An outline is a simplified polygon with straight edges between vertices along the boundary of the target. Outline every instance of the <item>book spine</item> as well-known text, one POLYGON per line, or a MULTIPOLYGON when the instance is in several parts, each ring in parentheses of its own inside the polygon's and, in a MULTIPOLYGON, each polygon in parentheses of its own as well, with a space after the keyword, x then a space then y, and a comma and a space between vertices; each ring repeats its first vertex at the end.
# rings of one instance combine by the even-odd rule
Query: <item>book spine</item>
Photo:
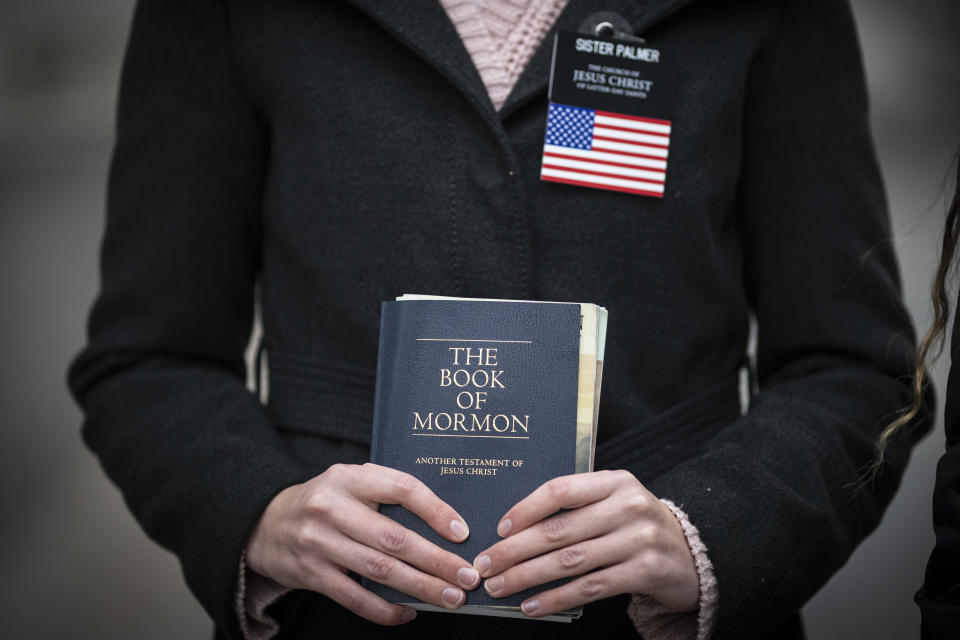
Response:
POLYGON ((399 305, 386 302, 381 302, 381 319, 378 352, 371 447, 371 462, 382 465, 390 461, 381 449, 383 440, 382 436, 388 427, 388 409, 398 362, 396 351, 401 309, 399 305))

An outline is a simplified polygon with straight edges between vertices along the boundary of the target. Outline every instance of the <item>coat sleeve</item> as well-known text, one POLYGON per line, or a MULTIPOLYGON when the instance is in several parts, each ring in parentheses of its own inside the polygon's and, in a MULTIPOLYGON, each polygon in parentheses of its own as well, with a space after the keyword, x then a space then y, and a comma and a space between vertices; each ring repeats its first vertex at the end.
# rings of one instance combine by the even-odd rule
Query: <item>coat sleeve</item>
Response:
POLYGON ((68 383, 85 412, 83 435, 148 535, 179 556, 187 583, 219 628, 231 638, 239 635, 234 602, 241 551, 263 508, 278 491, 313 474, 299 467, 270 423, 256 397, 245 389, 243 354, 251 329, 255 279, 259 268, 258 224, 267 140, 264 128, 245 97, 232 59, 226 10, 219 0, 142 0, 137 7, 123 72, 116 143, 110 177, 107 218, 101 257, 101 291, 90 315, 88 345, 71 366, 68 383))
POLYGON ((845 0, 784 1, 776 35, 757 55, 746 97, 739 208, 744 257, 743 278, 758 326, 756 364, 758 389, 748 413, 718 433, 700 453, 648 483, 657 495, 679 504, 699 530, 717 577, 719 602, 715 638, 754 638, 776 627, 804 604, 847 559, 858 542, 876 527, 897 486, 912 444, 926 429, 916 429, 890 446, 885 470, 875 484, 859 482, 881 428, 908 402, 907 386, 914 350, 912 327, 902 302, 883 190, 869 135, 864 77, 853 20, 845 0))

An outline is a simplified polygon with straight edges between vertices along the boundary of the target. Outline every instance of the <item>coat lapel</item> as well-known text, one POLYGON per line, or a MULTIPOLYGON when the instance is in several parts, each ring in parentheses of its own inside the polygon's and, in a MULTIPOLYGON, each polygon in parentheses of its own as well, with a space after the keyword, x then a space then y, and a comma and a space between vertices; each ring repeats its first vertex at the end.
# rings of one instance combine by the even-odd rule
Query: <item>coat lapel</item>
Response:
POLYGON ((435 69, 470 100, 477 109, 489 118, 495 119, 496 115, 482 80, 458 33, 438 1, 412 3, 399 0, 347 0, 354 6, 380 25, 386 32, 410 49, 435 69))

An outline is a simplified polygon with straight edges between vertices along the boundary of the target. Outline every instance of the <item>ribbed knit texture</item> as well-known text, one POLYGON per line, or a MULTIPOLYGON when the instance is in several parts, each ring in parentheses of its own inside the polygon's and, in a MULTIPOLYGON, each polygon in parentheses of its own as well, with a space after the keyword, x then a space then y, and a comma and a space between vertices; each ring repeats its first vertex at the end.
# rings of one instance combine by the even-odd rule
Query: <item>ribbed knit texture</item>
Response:
POLYGON ((456 28, 482 79, 495 109, 500 109, 535 51, 569 0, 441 0, 442 5, 456 28))
POLYGON ((236 603, 241 632, 246 640, 268 640, 274 637, 279 629, 279 624, 264 610, 283 595, 292 590, 248 569, 245 560, 245 554, 241 554, 238 583, 236 595, 236 603))
POLYGON ((700 538, 699 532, 689 519, 682 509, 669 500, 664 499, 660 501, 668 507, 681 524, 689 548, 694 558, 699 580, 699 612, 673 612, 649 596, 636 595, 632 597, 628 612, 638 632, 645 638, 660 640, 706 640, 711 637, 718 606, 718 588, 712 565, 707 555, 707 548, 700 538))

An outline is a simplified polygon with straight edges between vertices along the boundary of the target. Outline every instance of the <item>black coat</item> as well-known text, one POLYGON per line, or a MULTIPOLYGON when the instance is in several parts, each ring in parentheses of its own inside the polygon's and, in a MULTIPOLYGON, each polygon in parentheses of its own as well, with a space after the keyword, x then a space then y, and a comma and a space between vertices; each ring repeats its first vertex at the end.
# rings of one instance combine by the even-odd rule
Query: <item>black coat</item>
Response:
MULTIPOLYGON (((703 536, 719 582, 718 637, 755 638, 784 625, 797 632, 796 612, 877 524, 906 462, 910 442, 898 443, 882 481, 874 490, 853 490, 880 427, 904 402, 914 340, 901 300, 883 192, 869 137, 861 62, 849 9, 842 0, 730 2, 571 0, 557 24, 573 30, 594 10, 617 10, 652 43, 672 46, 680 55, 669 169, 663 200, 539 181, 551 37, 540 47, 500 112, 495 112, 469 56, 439 4, 354 0, 140 0, 125 65, 102 260, 102 290, 91 314, 89 344, 70 370, 70 384, 87 413, 83 434, 148 534, 179 555, 188 584, 226 637, 238 636, 233 599, 240 551, 265 505, 281 489, 320 473, 333 462, 367 460, 380 302, 403 292, 597 302, 610 309, 598 466, 629 468, 656 494, 679 503, 703 536), (244 360, 258 279, 270 375, 269 404, 264 408, 244 386, 244 360), (759 325, 755 373, 759 389, 746 416, 739 416, 736 381, 745 357, 751 314, 759 325)), ((416 623, 478 636, 630 630, 622 598, 592 607, 571 627, 423 614, 416 623)), ((306 618, 328 630, 354 619, 316 596, 306 618)), ((299 608, 286 601, 283 617, 299 608)))
POLYGON ((922 640, 954 640, 960 632, 960 323, 955 320, 951 340, 951 367, 947 385, 945 411, 946 451, 938 462, 933 500, 933 519, 936 543, 927 565, 924 584, 915 597, 922 614, 922 640))

